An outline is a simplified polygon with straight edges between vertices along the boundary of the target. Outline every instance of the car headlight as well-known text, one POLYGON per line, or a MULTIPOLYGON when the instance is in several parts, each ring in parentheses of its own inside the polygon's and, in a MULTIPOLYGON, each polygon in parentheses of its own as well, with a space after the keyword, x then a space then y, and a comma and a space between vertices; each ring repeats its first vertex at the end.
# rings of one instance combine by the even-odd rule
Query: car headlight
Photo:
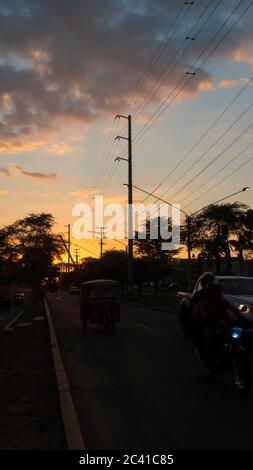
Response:
POLYGON ((251 314, 253 313, 252 308, 252 306, 245 304, 237 304, 237 306, 241 313, 246 314, 251 314))

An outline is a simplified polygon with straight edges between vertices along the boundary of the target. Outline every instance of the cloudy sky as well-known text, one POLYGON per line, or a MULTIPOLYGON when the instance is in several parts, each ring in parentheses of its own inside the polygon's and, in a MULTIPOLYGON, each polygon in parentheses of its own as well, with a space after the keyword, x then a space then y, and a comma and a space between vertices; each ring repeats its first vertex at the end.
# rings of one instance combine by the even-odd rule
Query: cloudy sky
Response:
MULTIPOLYGON (((71 212, 74 203, 91 201, 93 192, 102 193, 107 201, 126 202, 127 194, 123 185, 127 180, 127 169, 124 162, 114 163, 114 157, 125 155, 126 141, 113 141, 118 132, 125 135, 125 121, 113 121, 116 113, 133 114, 133 136, 134 184, 152 192, 163 180, 156 192, 173 203, 179 203, 190 212, 251 184, 253 163, 253 137, 250 125, 253 121, 253 78, 253 2, 248 0, 197 0, 190 2, 167 0, 0 0, 0 186, 1 226, 32 212, 46 211, 53 213, 57 222, 57 230, 63 231, 65 224, 74 222, 71 212)), ((253 206, 252 192, 239 196, 245 202, 253 206)), ((97 253, 97 241, 89 241, 85 247, 97 253)), ((134 194, 136 201, 143 197, 137 190, 134 194)))

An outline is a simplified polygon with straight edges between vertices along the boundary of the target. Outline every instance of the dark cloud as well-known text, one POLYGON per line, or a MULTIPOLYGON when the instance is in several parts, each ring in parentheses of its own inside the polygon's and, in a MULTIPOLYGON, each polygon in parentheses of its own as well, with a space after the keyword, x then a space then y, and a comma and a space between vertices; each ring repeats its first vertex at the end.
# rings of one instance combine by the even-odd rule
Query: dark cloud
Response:
MULTIPOLYGON (((17 164, 13 163, 8 166, 16 170, 24 176, 28 177, 29 178, 40 180, 52 180, 56 179, 57 175, 53 173, 46 174, 44 173, 36 172, 32 172, 25 169, 21 166, 17 164)), ((0 175, 2 175, 6 177, 10 177, 11 176, 11 172, 9 168, 6 168, 0 167, 0 175)))
POLYGON ((9 169, 0 167, 0 174, 4 175, 2 176, 8 177, 10 176, 10 172, 9 169))
POLYGON ((17 170, 23 175, 30 178, 40 180, 53 180, 55 179, 57 175, 55 174, 49 173, 51 174, 46 174, 38 172, 33 172, 25 170, 22 166, 15 164, 11 164, 11 167, 17 170))
MULTIPOLYGON (((62 121, 78 119, 88 123, 107 113, 116 113, 125 104, 127 97, 141 75, 157 47, 159 40, 173 22, 182 3, 177 0, 6 0, 0 0, 0 135, 2 139, 9 141, 24 139, 31 141, 38 139, 38 135, 45 134, 58 129, 62 121)), ((224 0, 221 4, 199 37, 165 81, 160 93, 154 97, 153 102, 157 101, 175 85, 236 5, 240 4, 238 0, 224 0)), ((204 0, 190 7, 182 26, 178 28, 156 67, 150 73, 142 88, 138 93, 137 100, 141 100, 159 76, 160 72, 173 55, 208 2, 204 0)), ((233 32, 216 52, 216 59, 233 56, 240 47, 246 47, 252 38, 252 8, 238 24, 233 32)), ((207 70, 201 70, 184 92, 197 93, 201 82, 213 81, 207 70)), ((237 16, 250 2, 245 1, 238 10, 237 16)), ((212 0, 207 15, 218 2, 212 0)))

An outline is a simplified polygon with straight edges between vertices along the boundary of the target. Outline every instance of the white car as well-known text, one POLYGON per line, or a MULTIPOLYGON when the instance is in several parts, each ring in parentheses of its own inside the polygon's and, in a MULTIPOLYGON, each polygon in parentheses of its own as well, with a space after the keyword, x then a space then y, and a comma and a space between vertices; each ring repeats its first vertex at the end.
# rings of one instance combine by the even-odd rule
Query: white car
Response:
MULTIPOLYGON (((215 276, 221 286, 221 289, 224 296, 226 298, 237 307, 240 313, 240 320, 241 326, 249 330, 253 334, 253 277, 225 276, 215 276)), ((180 317, 180 322, 183 330, 186 334, 190 333, 193 322, 190 304, 192 298, 194 294, 202 289, 201 280, 201 276, 197 281, 193 287, 192 282, 188 283, 184 291, 180 291, 177 293, 178 303, 178 309, 180 317)))

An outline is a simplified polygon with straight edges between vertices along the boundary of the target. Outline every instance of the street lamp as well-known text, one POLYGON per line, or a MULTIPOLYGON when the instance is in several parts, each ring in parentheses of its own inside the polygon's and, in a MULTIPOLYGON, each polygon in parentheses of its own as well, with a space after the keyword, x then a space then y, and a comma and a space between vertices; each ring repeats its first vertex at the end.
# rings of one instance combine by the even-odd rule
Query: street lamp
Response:
POLYGON ((251 188, 247 186, 236 192, 227 196, 212 203, 198 210, 191 214, 191 216, 192 216, 211 206, 215 205, 221 202, 243 192, 251 190, 249 189, 251 188))
POLYGON ((188 280, 190 279, 191 275, 191 221, 192 217, 196 215, 198 213, 207 208, 215 205, 236 195, 246 191, 250 190, 250 187, 245 187, 238 191, 229 195, 210 204, 198 210, 191 214, 189 214, 184 210, 175 206, 171 203, 157 196, 154 192, 152 193, 149 192, 141 188, 134 185, 133 184, 133 188, 134 188, 146 194, 146 195, 154 197, 155 199, 165 203, 166 204, 177 209, 185 215, 187 228, 187 240, 188 262, 188 280))

